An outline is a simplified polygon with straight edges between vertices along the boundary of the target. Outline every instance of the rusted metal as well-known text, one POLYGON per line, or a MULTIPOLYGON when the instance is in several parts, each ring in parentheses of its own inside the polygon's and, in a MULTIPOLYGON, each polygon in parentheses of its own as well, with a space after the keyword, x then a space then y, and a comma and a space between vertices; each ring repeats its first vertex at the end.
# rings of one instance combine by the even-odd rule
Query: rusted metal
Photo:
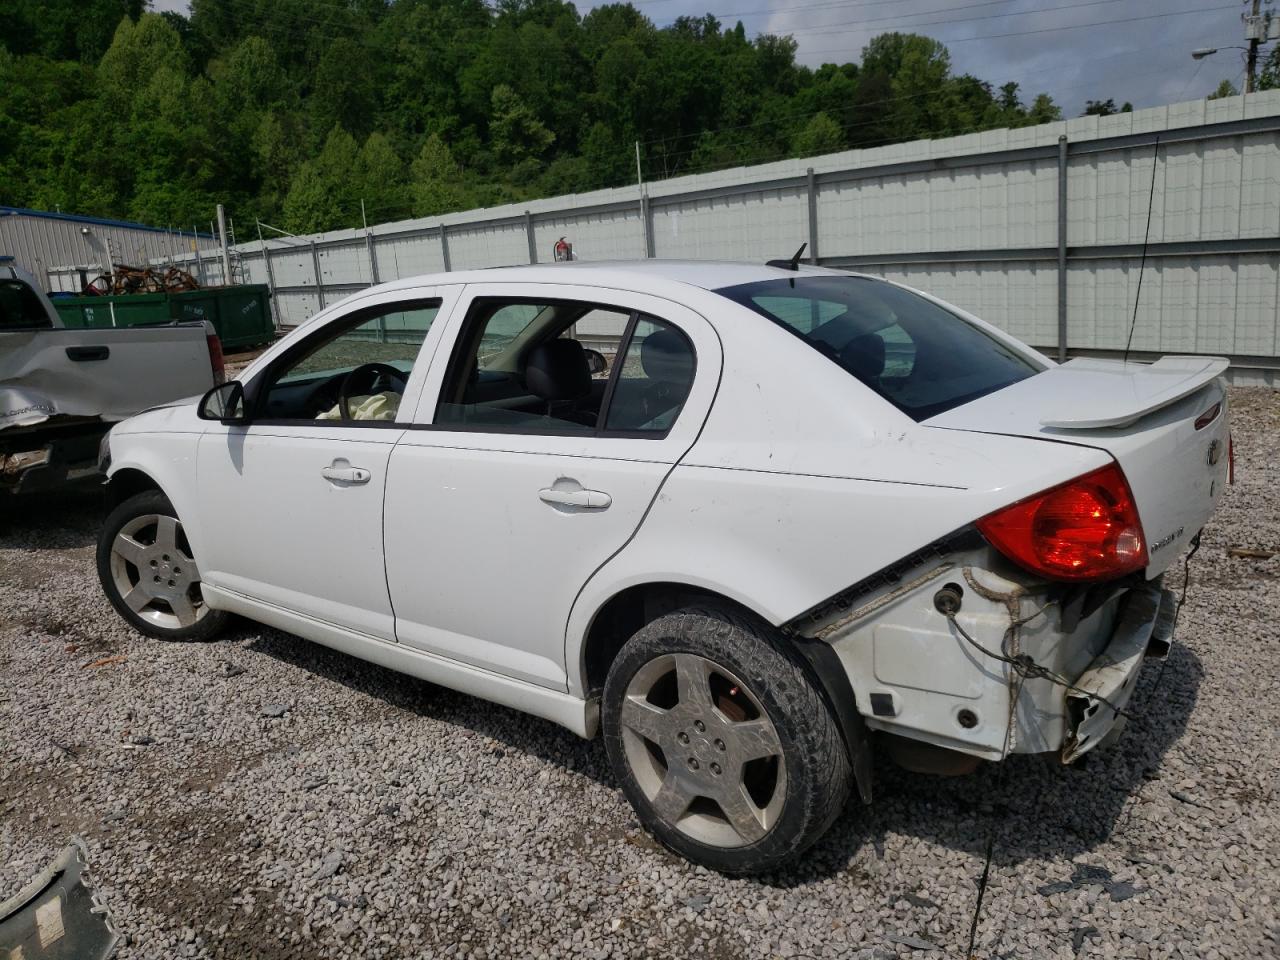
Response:
POLYGON ((83 291, 84 295, 117 295, 147 293, 181 292, 198 289, 200 285, 189 273, 175 266, 162 267, 135 267, 116 263, 112 273, 99 275, 85 285, 83 291))

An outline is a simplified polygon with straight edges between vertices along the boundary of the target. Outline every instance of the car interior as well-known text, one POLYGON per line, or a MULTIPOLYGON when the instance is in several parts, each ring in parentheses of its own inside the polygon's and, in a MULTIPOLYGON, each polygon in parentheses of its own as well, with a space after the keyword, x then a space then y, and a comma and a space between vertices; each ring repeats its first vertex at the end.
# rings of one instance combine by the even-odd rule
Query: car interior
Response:
POLYGON ((300 345, 294 353, 284 356, 269 374, 257 407, 259 418, 288 420, 391 421, 397 417, 399 401, 439 305, 433 302, 357 319, 354 325, 341 326, 327 337, 300 345))
MULTIPOLYGON (((542 432, 590 434, 602 430, 663 434, 669 429, 689 393, 695 366, 694 349, 684 334, 661 320, 595 304, 564 301, 536 303, 498 299, 477 300, 455 347, 436 414, 436 423, 479 429, 502 428, 542 432), (607 405, 607 423, 600 422, 607 405)), ((401 325, 389 336, 383 319, 375 318, 346 329, 283 360, 270 377, 257 409, 267 419, 350 421, 393 421, 429 322, 413 328, 401 325)))
POLYGON ((918 422, 1035 374, 1040 369, 1025 356, 951 312, 906 289, 861 277, 822 276, 786 281, 767 281, 718 291, 784 327, 918 422))
POLYGON ((662 321, 583 303, 512 304, 506 300, 478 303, 460 339, 436 412, 436 422, 486 428, 508 428, 560 433, 591 433, 599 429, 666 433, 687 396, 695 367, 692 348, 684 334, 662 321), (519 330, 503 334, 513 306, 534 311, 519 330), (602 350, 587 348, 576 335, 581 327, 590 328, 602 350), (607 422, 602 423, 601 411, 608 405, 607 422))

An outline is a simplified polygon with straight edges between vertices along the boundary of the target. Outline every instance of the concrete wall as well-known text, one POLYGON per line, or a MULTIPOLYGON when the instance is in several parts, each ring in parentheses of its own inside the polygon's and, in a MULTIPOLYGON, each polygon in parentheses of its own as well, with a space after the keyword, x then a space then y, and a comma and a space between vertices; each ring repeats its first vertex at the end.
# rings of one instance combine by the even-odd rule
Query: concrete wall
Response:
POLYGON ((1280 367, 1277 308, 1280 299, 1280 90, 1249 95, 930 141, 920 141, 649 183, 645 202, 635 186, 410 221, 269 242, 270 272, 257 242, 239 247, 247 279, 274 285, 279 322, 290 326, 370 282, 446 270, 551 260, 555 238, 568 235, 580 260, 656 257, 760 260, 789 255, 805 240, 816 262, 873 272, 923 288, 989 319, 1040 348, 1079 352, 1123 350, 1133 312, 1150 197, 1152 205, 1149 246, 1133 345, 1141 353, 1204 352, 1229 354, 1239 369, 1280 367))

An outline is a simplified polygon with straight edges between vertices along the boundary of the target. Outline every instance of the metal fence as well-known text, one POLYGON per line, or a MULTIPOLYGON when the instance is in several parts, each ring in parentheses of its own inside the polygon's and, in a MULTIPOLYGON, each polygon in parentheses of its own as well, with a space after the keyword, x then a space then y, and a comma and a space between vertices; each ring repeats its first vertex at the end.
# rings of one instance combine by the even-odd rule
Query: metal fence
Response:
POLYGON ((1036 346, 1058 355, 1119 352, 1129 335, 1151 200, 1148 257, 1133 339, 1134 354, 1207 353, 1230 355, 1235 369, 1269 382, 1280 367, 1280 90, 931 141, 920 141, 688 177, 510 206, 239 246, 246 279, 272 285, 279 323, 290 326, 368 284, 425 273, 551 260, 554 241, 567 235, 580 259, 659 257, 761 260, 789 255, 805 240, 809 262, 853 268, 910 283, 970 310, 1036 346))

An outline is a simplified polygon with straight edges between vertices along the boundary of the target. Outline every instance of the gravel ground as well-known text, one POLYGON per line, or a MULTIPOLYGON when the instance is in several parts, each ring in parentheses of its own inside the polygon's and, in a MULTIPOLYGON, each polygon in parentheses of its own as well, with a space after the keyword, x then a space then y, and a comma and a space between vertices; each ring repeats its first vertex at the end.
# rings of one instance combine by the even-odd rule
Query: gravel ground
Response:
POLYGON ((1197 559, 1174 653, 1163 673, 1148 667, 1135 700, 1145 708, 1117 748, 1074 769, 1027 757, 959 779, 933 779, 879 765, 875 807, 852 806, 799 869, 760 880, 730 880, 686 864, 661 850, 641 831, 611 780, 603 750, 543 722, 371 666, 278 632, 247 626, 217 644, 177 645, 145 640, 124 626, 99 593, 91 547, 102 515, 94 499, 30 504, 12 514, 0 538, 0 897, 17 890, 76 832, 85 838, 102 893, 125 937, 120 958, 219 957, 964 957, 988 849, 993 853, 973 951, 980 957, 1280 957, 1280 681, 1280 560, 1235 559, 1228 547, 1280 548, 1280 393, 1241 389, 1233 393, 1239 484, 1230 491, 1197 559))

